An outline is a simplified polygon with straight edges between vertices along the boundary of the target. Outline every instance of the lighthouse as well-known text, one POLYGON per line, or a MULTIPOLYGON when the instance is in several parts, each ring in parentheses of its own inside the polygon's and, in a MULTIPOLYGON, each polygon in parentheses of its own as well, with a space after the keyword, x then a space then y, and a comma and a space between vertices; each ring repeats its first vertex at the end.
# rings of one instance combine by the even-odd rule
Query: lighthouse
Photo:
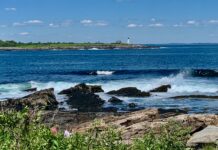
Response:
POLYGON ((128 36, 127 43, 128 44, 130 44, 130 38, 128 36))

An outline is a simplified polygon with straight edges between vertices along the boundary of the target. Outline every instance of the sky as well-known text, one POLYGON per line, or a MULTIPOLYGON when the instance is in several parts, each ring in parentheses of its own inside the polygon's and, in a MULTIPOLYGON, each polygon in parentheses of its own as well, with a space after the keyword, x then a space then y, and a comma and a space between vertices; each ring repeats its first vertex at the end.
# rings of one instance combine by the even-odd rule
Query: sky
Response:
POLYGON ((129 36, 132 43, 202 43, 218 43, 218 0, 0 0, 0 40, 14 40, 24 42, 114 42, 120 40, 125 42, 129 36))

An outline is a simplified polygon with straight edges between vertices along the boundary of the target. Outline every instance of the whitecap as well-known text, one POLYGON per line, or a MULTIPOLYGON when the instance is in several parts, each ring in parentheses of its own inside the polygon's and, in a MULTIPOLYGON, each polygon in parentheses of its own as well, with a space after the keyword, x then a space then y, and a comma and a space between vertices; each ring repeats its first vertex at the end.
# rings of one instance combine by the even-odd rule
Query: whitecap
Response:
POLYGON ((111 75, 115 72, 113 71, 97 71, 97 73, 96 71, 97 75, 111 75))

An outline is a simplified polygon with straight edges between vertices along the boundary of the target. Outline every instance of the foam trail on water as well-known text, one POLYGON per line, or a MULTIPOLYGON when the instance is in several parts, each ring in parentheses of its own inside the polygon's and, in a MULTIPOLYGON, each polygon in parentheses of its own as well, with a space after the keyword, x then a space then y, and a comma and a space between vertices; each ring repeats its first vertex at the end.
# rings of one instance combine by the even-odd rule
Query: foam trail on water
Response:
POLYGON ((111 75, 115 72, 112 71, 97 71, 97 75, 111 75))

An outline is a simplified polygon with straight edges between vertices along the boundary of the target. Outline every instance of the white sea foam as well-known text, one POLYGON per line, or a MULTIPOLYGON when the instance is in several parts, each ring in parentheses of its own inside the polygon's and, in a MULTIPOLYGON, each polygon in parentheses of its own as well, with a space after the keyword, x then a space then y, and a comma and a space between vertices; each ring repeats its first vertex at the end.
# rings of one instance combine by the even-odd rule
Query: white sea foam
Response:
POLYGON ((91 48, 91 50, 100 50, 97 48, 91 48))
POLYGON ((136 87, 141 90, 146 91, 153 89, 162 85, 170 84, 172 87, 169 91, 170 94, 180 93, 178 94, 185 93, 191 93, 195 92, 202 93, 213 93, 218 91, 218 87, 217 83, 206 81, 208 80, 194 79, 189 79, 185 78, 187 74, 187 72, 182 72, 176 75, 172 75, 167 77, 157 78, 138 79, 128 80, 110 81, 102 84, 103 87, 105 91, 117 90, 124 87, 136 87))
MULTIPOLYGON (((218 82, 211 80, 196 78, 188 78, 186 77, 187 73, 182 72, 178 74, 166 77, 154 78, 155 77, 137 79, 117 80, 105 81, 92 83, 92 85, 97 85, 95 84, 101 85, 103 89, 107 92, 113 90, 117 90, 124 87, 136 87, 141 90, 146 91, 153 89, 162 85, 169 84, 172 86, 168 93, 164 93, 163 96, 168 96, 169 97, 172 95, 179 95, 193 93, 203 94, 208 93, 216 93, 218 90, 218 82)), ((79 83, 67 82, 39 82, 31 81, 31 82, 15 84, 0 84, 0 99, 21 97, 26 95, 30 93, 26 92, 22 91, 29 88, 36 88, 39 90, 50 88, 54 88, 55 89, 55 93, 58 99, 63 100, 64 98, 57 94, 59 92, 64 89, 66 89, 74 86, 79 83)), ((97 73, 100 75, 110 75, 114 72, 110 71, 102 71, 97 73)), ((157 94, 161 96, 163 95, 159 94, 157 94)))
POLYGON ((97 71, 97 73, 96 71, 97 75, 111 75, 115 72, 113 71, 97 71))

